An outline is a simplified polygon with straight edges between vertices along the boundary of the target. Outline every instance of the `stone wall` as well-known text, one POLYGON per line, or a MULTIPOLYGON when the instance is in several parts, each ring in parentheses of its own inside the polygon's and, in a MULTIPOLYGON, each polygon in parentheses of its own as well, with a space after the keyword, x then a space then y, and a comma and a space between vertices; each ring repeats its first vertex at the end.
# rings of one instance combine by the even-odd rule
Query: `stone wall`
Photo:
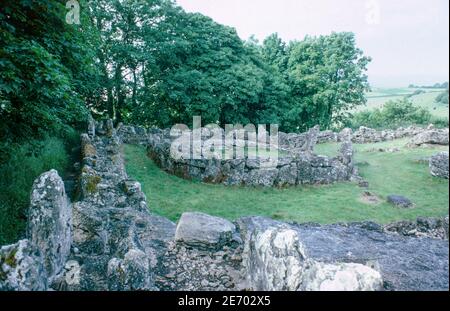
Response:
MULTIPOLYGON (((146 145, 148 149, 148 154, 161 169, 183 178, 212 183, 221 183, 227 185, 237 185, 277 187, 292 186, 304 184, 324 184, 340 181, 359 180, 358 173, 353 161, 353 150, 352 143, 374 143, 403 138, 410 138, 409 146, 413 147, 425 144, 433 144, 448 145, 448 129, 436 129, 431 125, 426 128, 412 127, 381 131, 363 127, 354 132, 349 129, 345 129, 338 134, 331 131, 320 131, 318 125, 305 133, 298 134, 294 133, 287 134, 280 131, 278 138, 279 162, 269 169, 264 164, 270 160, 259 158, 235 158, 227 160, 211 159, 172 159, 170 152, 171 144, 176 137, 170 137, 170 130, 146 129, 142 127, 126 126, 120 124, 117 129, 118 135, 124 143, 146 145), (314 154, 314 148, 317 143, 325 143, 328 142, 341 142, 340 152, 334 157, 327 157, 314 154)), ((201 128, 202 145, 205 139, 211 139, 210 129, 201 128)), ((225 135, 222 131, 222 140, 225 135)))
POLYGON ((276 164, 264 166, 271 159, 257 158, 236 158, 227 160, 211 159, 174 159, 171 155, 171 148, 172 140, 162 133, 149 135, 148 148, 148 154, 160 168, 170 173, 186 179, 198 180, 211 183, 221 183, 226 185, 271 186, 283 187, 304 184, 330 183, 338 181, 345 181, 357 177, 357 171, 353 161, 353 150, 350 142, 343 143, 339 154, 335 157, 320 156, 305 150, 291 152, 287 155, 280 156, 276 164))
POLYGON ((448 241, 439 233, 442 226, 446 226, 448 238, 448 223, 429 221, 429 225, 423 225, 424 220, 420 220, 420 234, 413 235, 401 225, 386 228, 370 222, 321 226, 316 224, 289 224, 261 217, 247 217, 238 219, 234 222, 200 213, 185 213, 176 224, 165 218, 153 214, 138 182, 128 178, 120 151, 121 141, 110 121, 96 126, 92 121, 87 134, 82 135, 82 161, 79 182, 79 200, 72 203, 68 202, 63 183, 56 171, 45 172, 36 181, 31 192, 29 227, 27 238, 15 244, 0 247, 0 290, 305 290, 448 290, 448 241))

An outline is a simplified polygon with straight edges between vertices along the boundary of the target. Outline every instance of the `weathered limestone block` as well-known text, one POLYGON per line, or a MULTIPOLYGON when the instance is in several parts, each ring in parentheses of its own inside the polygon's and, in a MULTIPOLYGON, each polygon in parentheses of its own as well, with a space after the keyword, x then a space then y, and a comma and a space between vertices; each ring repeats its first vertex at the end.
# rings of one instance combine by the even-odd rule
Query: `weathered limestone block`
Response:
POLYGON ((95 121, 92 116, 93 115, 89 115, 88 122, 88 126, 87 133, 90 138, 96 137, 95 136, 95 121))
POLYGON ((96 211, 87 204, 83 202, 76 202, 73 207, 73 245, 81 252, 88 254, 99 255, 103 254, 106 250, 108 237, 108 233, 100 211, 96 211))
POLYGON ((41 257, 39 251, 29 240, 25 239, 26 240, 21 240, 15 244, 1 247, 0 250, 0 291, 41 291, 47 289, 47 275, 42 258, 41 257))
POLYGON ((88 134, 81 134, 81 150, 82 158, 84 159, 89 158, 87 159, 91 159, 95 157, 97 153, 95 147, 94 147, 90 138, 88 134))
POLYGON ((430 159, 429 163, 430 171, 433 176, 449 179, 449 153, 447 152, 441 152, 432 156, 430 159))
POLYGON ((383 282, 379 272, 368 266, 357 263, 323 263, 315 260, 309 256, 298 232, 284 225, 264 226, 264 219, 260 224, 257 219, 253 226, 244 219, 239 225, 243 232, 244 248, 242 256, 243 260, 244 274, 251 289, 267 291, 330 290, 338 291, 347 290, 358 291, 381 290, 383 282))
POLYGON ((40 175, 35 181, 32 188, 27 231, 28 239, 22 240, 15 244, 2 247, 0 251, 0 290, 47 290, 49 285, 62 270, 70 252, 71 242, 71 229, 72 209, 64 189, 64 184, 55 169, 40 175))
POLYGON ((298 176, 297 169, 297 164, 294 162, 290 164, 279 168, 279 172, 278 177, 275 183, 279 187, 296 185, 297 181, 297 174, 298 176))
POLYGON ((93 168, 88 165, 84 165, 81 173, 80 180, 80 190, 82 198, 87 198, 91 196, 92 196, 98 192, 98 185, 101 183, 102 179, 93 168))
POLYGON ((246 185, 253 186, 258 186, 269 187, 273 186, 278 176, 278 170, 276 169, 266 169, 263 168, 259 169, 254 169, 249 171, 244 178, 244 181, 246 185))
POLYGON ((318 141, 318 137, 320 132, 320 127, 321 126, 317 125, 316 126, 310 129, 307 133, 307 138, 306 143, 304 149, 304 151, 309 152, 313 152, 316 145, 318 141))
POLYGON ((294 291, 299 288, 305 268, 306 255, 302 245, 299 243, 298 238, 295 232, 291 230, 282 228, 271 228, 261 232, 250 232, 248 237, 244 240, 243 265, 246 270, 246 276, 251 289, 256 290, 274 291, 275 290, 287 290, 294 291))
POLYGON ((382 289, 383 281, 380 273, 372 268, 366 265, 355 263, 347 263, 329 264, 317 262, 312 264, 305 272, 302 277, 302 285, 300 286, 300 290, 305 291, 376 291, 382 289))
POLYGON ((143 251, 136 249, 131 249, 125 254, 124 259, 113 258, 109 261, 107 274, 108 276, 109 290, 117 291, 145 290, 155 290, 153 276, 150 270, 149 258, 143 251))
POLYGON ((42 174, 34 183, 31 194, 31 203, 29 212, 28 227, 28 235, 31 244, 38 248, 43 259, 47 275, 50 281, 61 271, 70 252, 71 240, 72 212, 72 207, 66 195, 63 182, 56 170, 52 170, 42 174))
POLYGON ((234 224, 224 219, 200 213, 192 213, 183 213, 178 223, 175 234, 175 240, 176 242, 185 244, 190 246, 202 248, 220 248, 226 244, 231 242, 236 229, 234 224))
POLYGON ((436 129, 426 130, 421 132, 417 134, 413 137, 412 138, 409 143, 410 146, 419 146, 425 144, 426 144, 449 145, 449 132, 448 128, 446 129, 440 130, 436 129))
MULTIPOLYGON (((243 274, 250 290, 268 290, 286 288, 298 290, 421 290, 448 290, 448 241, 423 237, 419 238, 386 233, 381 226, 370 222, 328 225, 308 224, 288 224, 262 217, 245 217, 237 220, 237 226, 244 244, 242 255, 243 274)), ((436 226, 430 224, 420 226, 436 226)))

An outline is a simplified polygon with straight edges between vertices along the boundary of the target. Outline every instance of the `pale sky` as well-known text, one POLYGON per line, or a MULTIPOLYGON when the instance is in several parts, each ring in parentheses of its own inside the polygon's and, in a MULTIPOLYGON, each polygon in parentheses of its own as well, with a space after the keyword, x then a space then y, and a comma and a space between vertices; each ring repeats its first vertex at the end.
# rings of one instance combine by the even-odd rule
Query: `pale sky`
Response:
POLYGON ((199 12, 212 18, 219 23, 234 27, 242 39, 247 39, 254 34, 261 42, 266 36, 276 32, 286 41, 303 39, 305 35, 325 35, 335 31, 351 31, 356 34, 357 44, 373 60, 369 67, 368 75, 372 86, 406 86, 411 83, 420 85, 448 81, 449 67, 449 0, 444 0, 176 0, 187 12, 199 12))

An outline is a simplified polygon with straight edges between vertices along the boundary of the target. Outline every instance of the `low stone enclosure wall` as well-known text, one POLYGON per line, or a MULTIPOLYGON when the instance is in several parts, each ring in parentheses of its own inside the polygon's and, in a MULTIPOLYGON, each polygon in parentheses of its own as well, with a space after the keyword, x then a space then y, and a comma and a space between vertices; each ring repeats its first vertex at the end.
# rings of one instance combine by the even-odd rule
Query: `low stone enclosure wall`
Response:
MULTIPOLYGON (((352 143, 370 143, 386 141, 408 137, 410 138, 409 146, 413 147, 428 144, 449 145, 449 129, 436 129, 431 125, 425 129, 416 127, 400 128, 394 131, 377 131, 373 129, 362 127, 357 131, 353 132, 349 129, 345 129, 339 133, 328 131, 320 131, 317 126, 302 134, 287 134, 280 132, 278 136, 278 161, 274 164, 269 162, 273 159, 266 157, 234 157, 223 161, 223 155, 213 159, 204 157, 193 159, 174 158, 171 154, 171 146, 180 136, 171 136, 169 129, 163 130, 155 129, 147 130, 141 127, 119 125, 118 134, 125 143, 146 145, 148 149, 148 155, 162 169, 181 178, 197 180, 210 183, 221 183, 226 185, 275 186, 280 187, 307 184, 326 184, 340 181, 361 180, 353 160, 354 152, 352 143), (314 154, 314 148, 317 143, 332 142, 340 142, 341 146, 337 155, 333 157, 314 154)), ((223 129, 219 134, 221 138, 213 140, 214 135, 210 129, 201 128, 201 139, 197 144, 202 148, 207 140, 209 145, 223 146, 225 139, 223 129)), ((435 176, 448 178, 448 168, 445 176, 445 161, 431 161, 430 166, 431 173, 435 176), (441 166, 437 169, 436 163, 441 166)), ((238 140, 235 133, 233 146, 255 145, 259 141, 245 140, 238 140)))
POLYGON ((449 271, 448 216, 443 218, 421 218, 414 222, 405 221, 384 226, 369 222, 328 225, 285 223, 261 217, 243 217, 234 222, 200 213, 185 213, 176 224, 165 218, 153 214, 139 183, 128 178, 120 150, 122 142, 110 121, 96 128, 92 123, 87 134, 82 134, 82 159, 79 186, 80 197, 74 202, 70 202, 66 195, 63 181, 55 170, 44 173, 37 178, 32 188, 27 235, 25 239, 0 248, 0 290, 250 290, 449 290, 449 271))

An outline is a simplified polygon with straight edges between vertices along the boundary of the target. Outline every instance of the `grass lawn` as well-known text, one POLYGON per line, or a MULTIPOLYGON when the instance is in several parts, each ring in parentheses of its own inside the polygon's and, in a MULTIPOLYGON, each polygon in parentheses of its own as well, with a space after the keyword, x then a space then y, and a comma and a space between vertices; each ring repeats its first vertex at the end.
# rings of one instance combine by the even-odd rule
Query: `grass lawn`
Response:
MULTIPOLYGON (((184 180, 161 171, 146 155, 145 147, 126 145, 124 151, 128 175, 141 182, 143 190, 146 194, 150 211, 177 221, 182 213, 188 211, 199 211, 233 220, 241 216, 260 215, 288 221, 330 223, 369 220, 384 223, 405 219, 414 219, 420 216, 442 216, 448 214, 449 204, 448 181, 433 177, 429 174, 428 165, 419 161, 421 158, 429 156, 440 150, 448 150, 448 147, 408 149, 404 147, 406 140, 399 140, 392 142, 375 144, 355 145, 357 149, 356 161, 360 164, 360 173, 370 184, 368 190, 379 197, 381 202, 375 205, 366 203, 360 199, 365 190, 352 183, 340 183, 329 185, 294 187, 285 189, 234 187, 206 184, 184 180), (390 194, 398 194, 408 196, 417 206, 413 209, 397 209, 385 202, 385 197, 390 194), (399 146, 401 152, 393 153, 372 152, 372 148, 399 146)), ((322 144, 316 147, 319 154, 335 154, 338 144, 322 144)))

